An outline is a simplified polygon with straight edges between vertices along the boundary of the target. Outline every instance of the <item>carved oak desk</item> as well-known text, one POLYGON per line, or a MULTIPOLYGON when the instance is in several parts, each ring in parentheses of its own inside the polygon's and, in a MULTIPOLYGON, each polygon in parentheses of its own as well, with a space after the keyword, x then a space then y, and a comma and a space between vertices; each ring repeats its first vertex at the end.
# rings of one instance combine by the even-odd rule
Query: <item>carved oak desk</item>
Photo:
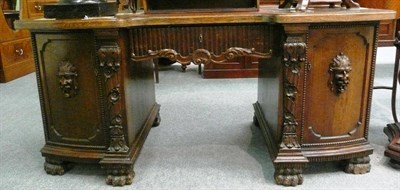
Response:
POLYGON ((200 13, 195 15, 175 14, 165 15, 121 14, 114 17, 62 20, 43 19, 19 21, 16 25, 20 28, 28 28, 31 32, 35 58, 38 84, 46 142, 41 152, 46 159, 45 170, 51 174, 63 174, 69 167, 71 162, 89 162, 100 163, 107 173, 106 183, 114 185, 131 184, 134 176, 133 165, 152 126, 160 123, 159 106, 156 102, 152 58, 165 57, 184 63, 206 64, 210 62, 222 62, 237 56, 251 56, 260 58, 258 90, 258 101, 254 104, 255 112, 254 122, 260 126, 265 137, 275 168, 276 183, 284 185, 297 185, 303 183, 302 170, 308 162, 339 160, 347 161, 345 171, 351 173, 365 173, 370 170, 369 157, 373 150, 368 141, 368 129, 379 20, 386 20, 395 18, 394 11, 366 9, 349 10, 337 8, 312 10, 300 13, 294 13, 284 10, 261 7, 259 12, 227 13, 200 13))

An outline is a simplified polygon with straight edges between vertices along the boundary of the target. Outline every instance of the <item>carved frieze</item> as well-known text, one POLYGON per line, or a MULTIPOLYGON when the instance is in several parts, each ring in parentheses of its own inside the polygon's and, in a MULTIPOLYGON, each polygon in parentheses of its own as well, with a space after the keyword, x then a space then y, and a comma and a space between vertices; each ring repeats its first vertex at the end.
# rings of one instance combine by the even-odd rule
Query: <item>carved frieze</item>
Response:
POLYGON ((111 45, 104 45, 100 47, 97 53, 98 55, 100 66, 103 70, 104 75, 107 79, 111 78, 112 75, 117 72, 120 66, 120 55, 121 51, 118 45, 117 44, 113 44, 111 45))
POLYGON ((272 54, 271 51, 267 53, 261 53, 254 50, 256 49, 249 49, 237 47, 231 47, 221 54, 220 55, 216 55, 212 53, 205 49, 198 49, 194 51, 190 55, 184 56, 172 49, 164 49, 155 51, 149 50, 147 55, 141 56, 137 56, 134 54, 132 54, 131 59, 134 61, 141 61, 150 59, 161 58, 159 57, 167 58, 173 61, 177 61, 183 64, 188 64, 192 62, 197 65, 201 64, 216 63, 221 63, 232 59, 236 57, 243 56, 248 56, 260 58, 270 58, 272 54))
POLYGON ((76 68, 73 64, 68 61, 62 61, 59 65, 58 69, 58 73, 57 75, 59 79, 59 86, 63 93, 65 98, 70 98, 76 95, 78 91, 78 85, 77 81, 78 73, 76 68))
POLYGON ((352 70, 351 64, 349 58, 342 52, 334 58, 332 63, 330 64, 329 71, 330 75, 331 75, 329 83, 332 91, 336 93, 338 95, 342 94, 347 88, 348 84, 349 84, 350 80, 349 74, 352 70))

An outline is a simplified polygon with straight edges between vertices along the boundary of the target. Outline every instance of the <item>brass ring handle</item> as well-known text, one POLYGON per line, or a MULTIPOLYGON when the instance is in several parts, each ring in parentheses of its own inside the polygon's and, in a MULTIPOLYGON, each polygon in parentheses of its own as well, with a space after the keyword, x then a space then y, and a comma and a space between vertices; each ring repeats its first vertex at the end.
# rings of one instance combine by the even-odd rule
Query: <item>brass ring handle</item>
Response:
POLYGON ((19 49, 15 50, 15 52, 22 56, 24 53, 23 49, 19 49))
POLYGON ((41 11, 42 10, 42 6, 40 4, 36 3, 34 6, 34 7, 37 11, 41 11))

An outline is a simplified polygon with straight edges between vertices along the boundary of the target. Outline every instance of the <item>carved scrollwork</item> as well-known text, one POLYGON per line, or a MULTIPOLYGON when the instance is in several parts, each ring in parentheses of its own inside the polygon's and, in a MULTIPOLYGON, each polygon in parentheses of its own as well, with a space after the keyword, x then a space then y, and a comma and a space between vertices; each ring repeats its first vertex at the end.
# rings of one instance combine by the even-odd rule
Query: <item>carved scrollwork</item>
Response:
POLYGON ((134 61, 142 61, 150 59, 161 58, 159 57, 167 58, 173 61, 177 61, 183 64, 188 64, 192 62, 197 65, 201 64, 216 63, 221 63, 232 59, 239 56, 248 56, 260 58, 270 58, 272 54, 271 51, 267 53, 261 53, 254 50, 256 49, 249 49, 237 47, 233 47, 228 49, 220 55, 216 55, 212 53, 205 49, 197 49, 187 56, 183 56, 172 49, 164 49, 155 51, 149 50, 147 55, 141 56, 137 56, 134 54, 132 54, 131 59, 134 61))
POLYGON ((342 52, 334 58, 332 63, 331 63, 329 68, 329 72, 331 75, 329 83, 332 91, 336 93, 338 95, 342 94, 347 88, 348 85, 350 81, 349 73, 352 71, 351 63, 348 57, 342 52))
POLYGON ((112 75, 117 72, 120 66, 120 51, 121 51, 118 45, 114 44, 115 45, 104 45, 100 47, 97 53, 99 58, 100 66, 104 71, 104 75, 107 79, 111 78, 112 75))
POLYGON ((76 95, 78 91, 78 85, 77 81, 78 73, 76 68, 73 64, 68 61, 62 61, 59 65, 58 69, 58 73, 57 75, 59 79, 59 86, 63 93, 65 98, 70 98, 76 95))
POLYGON ((129 149, 127 145, 124 137, 124 133, 122 123, 122 118, 121 114, 119 114, 115 116, 115 117, 111 122, 110 130, 110 134, 111 140, 110 145, 108 149, 108 151, 113 152, 127 152, 129 149))

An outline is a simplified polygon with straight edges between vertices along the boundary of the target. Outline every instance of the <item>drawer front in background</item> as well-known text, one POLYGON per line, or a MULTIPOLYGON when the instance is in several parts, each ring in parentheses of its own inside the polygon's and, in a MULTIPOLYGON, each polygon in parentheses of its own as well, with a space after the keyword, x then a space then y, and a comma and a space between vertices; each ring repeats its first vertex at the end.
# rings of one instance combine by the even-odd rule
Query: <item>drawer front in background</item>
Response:
POLYGON ((59 1, 55 0, 28 0, 27 4, 28 8, 27 9, 29 17, 30 18, 34 18, 43 17, 43 5, 48 4, 56 3, 59 1))
POLYGON ((19 62, 25 61, 32 58, 32 51, 31 42, 29 38, 24 38, 26 39, 23 39, 7 42, 1 44, 1 52, 2 64, 3 68, 9 67, 10 66, 19 62))

